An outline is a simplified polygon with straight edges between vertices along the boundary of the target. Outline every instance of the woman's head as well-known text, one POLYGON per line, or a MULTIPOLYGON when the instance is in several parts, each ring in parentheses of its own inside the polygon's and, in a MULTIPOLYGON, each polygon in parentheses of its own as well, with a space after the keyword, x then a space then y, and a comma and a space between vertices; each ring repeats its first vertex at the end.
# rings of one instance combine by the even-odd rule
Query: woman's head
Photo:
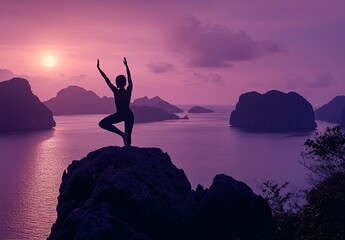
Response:
POLYGON ((116 84, 118 88, 121 88, 125 87, 126 83, 126 77, 123 75, 118 75, 116 78, 116 84))

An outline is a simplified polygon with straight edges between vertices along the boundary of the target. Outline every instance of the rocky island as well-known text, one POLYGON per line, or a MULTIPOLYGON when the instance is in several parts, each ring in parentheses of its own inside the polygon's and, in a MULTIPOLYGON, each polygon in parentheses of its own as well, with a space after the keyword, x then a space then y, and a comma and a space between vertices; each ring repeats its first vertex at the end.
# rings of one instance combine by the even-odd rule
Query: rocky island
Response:
POLYGON ((193 191, 184 171, 174 166, 168 154, 157 148, 119 147, 108 146, 90 153, 84 158, 69 165, 62 178, 58 200, 56 221, 52 227, 51 233, 48 239, 53 240, 91 239, 96 240, 106 239, 159 240, 163 239, 176 240, 199 239, 269 239, 272 227, 272 219, 270 207, 264 199, 256 194, 245 184, 223 174, 217 175, 209 189, 205 189, 200 185, 193 191))
POLYGON ((341 123, 342 116, 343 112, 345 109, 345 96, 336 96, 330 101, 326 104, 315 110, 315 118, 318 120, 334 123, 341 123))
MULTIPOLYGON (((92 91, 88 91, 83 88, 76 86, 70 86, 59 91, 55 97, 43 103, 51 109, 54 115, 67 115, 90 114, 111 114, 116 111, 115 102, 113 97, 100 97, 92 91)), ((160 108, 151 106, 138 106, 132 105, 131 108, 134 114, 136 123, 144 123, 169 120, 175 120, 180 118, 173 113, 167 112, 160 108)))
POLYGON ((241 95, 235 109, 231 114, 230 119, 230 124, 234 127, 262 131, 309 131, 314 130, 317 126, 315 122, 313 109, 310 103, 300 95, 294 92, 285 93, 273 90, 263 94, 255 92, 249 92, 241 95))
POLYGON ((169 113, 182 113, 183 111, 183 110, 174 105, 171 104, 157 96, 152 98, 151 99, 146 96, 144 96, 144 97, 136 99, 133 101, 132 105, 140 106, 144 106, 155 107, 160 108, 169 113))
POLYGON ((57 95, 44 103, 49 109, 51 109, 54 115, 67 115, 90 114, 101 114, 106 113, 111 114, 114 110, 114 99, 109 97, 105 97, 101 98, 93 92, 85 89, 78 86, 67 86, 69 87, 60 90, 57 95))
POLYGON ((50 129, 56 126, 52 113, 39 99, 39 98, 32 93, 30 84, 26 79, 20 78, 14 78, 10 80, 0 82, 0 133, 3 132, 22 131, 50 129))
POLYGON ((187 111, 190 113, 213 113, 214 111, 210 109, 199 106, 195 106, 191 108, 187 111))

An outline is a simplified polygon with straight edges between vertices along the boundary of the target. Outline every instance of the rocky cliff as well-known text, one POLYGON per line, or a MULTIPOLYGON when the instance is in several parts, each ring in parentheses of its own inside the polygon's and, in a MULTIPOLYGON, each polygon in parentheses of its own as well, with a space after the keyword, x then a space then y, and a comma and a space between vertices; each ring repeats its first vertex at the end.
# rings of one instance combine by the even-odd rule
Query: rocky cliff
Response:
POLYGON ((315 110, 315 118, 318 120, 334 123, 341 123, 342 114, 345 109, 345 96, 336 96, 330 101, 326 104, 315 110))
POLYGON ((26 79, 20 78, 13 78, 11 80, 0 82, 0 132, 20 131, 33 130, 50 129, 55 126, 55 122, 52 113, 45 105, 40 102, 39 98, 32 93, 30 84, 26 79))
POLYGON ((252 190, 245 184, 225 175, 217 175, 214 179, 212 186, 208 189, 198 186, 194 192, 184 172, 173 165, 168 155, 157 148, 117 147, 106 147, 90 153, 84 158, 79 161, 73 161, 63 175, 57 209, 58 216, 48 239, 95 239, 141 239, 145 240, 224 239, 269 239, 272 219, 269 206, 263 198, 254 194, 252 190))
POLYGON ((309 131, 316 128, 313 109, 310 103, 305 98, 294 92, 285 93, 273 90, 263 94, 255 92, 249 92, 241 95, 235 109, 231 114, 230 119, 230 124, 234 127, 264 131, 309 131))

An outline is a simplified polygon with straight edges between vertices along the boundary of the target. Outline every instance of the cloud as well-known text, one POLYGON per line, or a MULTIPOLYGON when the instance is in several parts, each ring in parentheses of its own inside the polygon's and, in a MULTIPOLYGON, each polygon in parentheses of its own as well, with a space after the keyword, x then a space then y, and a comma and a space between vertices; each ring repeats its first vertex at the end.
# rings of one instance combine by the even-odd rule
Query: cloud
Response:
POLYGON ((218 85, 224 85, 224 81, 225 82, 223 77, 217 73, 209 73, 207 74, 193 72, 188 80, 184 80, 181 82, 183 82, 187 85, 197 85, 203 83, 210 83, 218 85))
POLYGON ((148 69, 152 72, 155 73, 162 73, 170 71, 172 71, 174 68, 175 67, 171 64, 165 62, 161 62, 159 63, 153 63, 147 64, 148 69))
POLYGON ((260 41, 254 40, 244 31, 234 32, 228 29, 225 25, 213 24, 205 24, 200 21, 194 16, 189 16, 184 23, 175 29, 172 38, 172 48, 179 53, 186 54, 188 58, 187 60, 192 66, 203 67, 230 67, 232 66, 230 62, 241 61, 248 61, 263 55, 275 53, 281 51, 281 50, 277 43, 273 41, 267 40, 260 41))
POLYGON ((320 75, 315 79, 309 80, 306 79, 302 76, 296 73, 291 73, 287 74, 283 77, 285 82, 285 86, 290 89, 303 88, 319 88, 328 87, 335 83, 335 79, 333 75, 331 73, 327 72, 320 75))
MULTIPOLYGON (((87 76, 86 74, 81 74, 74 76, 70 76, 67 81, 68 82, 79 82, 85 80, 87 76)), ((64 74, 62 74, 62 78, 66 77, 66 75, 64 74)), ((60 74, 59 76, 61 76, 60 74)))
POLYGON ((335 82, 335 78, 334 77, 331 73, 327 72, 329 73, 324 73, 322 74, 313 81, 310 83, 310 87, 317 88, 323 87, 327 87, 331 85, 335 82))
POLYGON ((217 73, 201 74, 203 73, 193 73, 192 78, 193 79, 199 80, 204 82, 208 82, 216 84, 223 84, 224 82, 224 78, 220 75, 217 73))

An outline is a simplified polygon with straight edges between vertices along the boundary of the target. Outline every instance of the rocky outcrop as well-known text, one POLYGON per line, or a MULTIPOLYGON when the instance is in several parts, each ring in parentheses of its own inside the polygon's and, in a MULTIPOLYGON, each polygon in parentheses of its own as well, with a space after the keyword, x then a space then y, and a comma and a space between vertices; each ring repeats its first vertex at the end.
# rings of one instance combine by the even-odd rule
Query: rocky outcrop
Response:
POLYGON ((230 119, 230 124, 234 127, 264 131, 309 131, 316 128, 313 109, 310 103, 305 98, 294 92, 285 93, 274 90, 263 94, 255 92, 249 92, 241 95, 235 109, 231 114, 230 119))
POLYGON ((336 97, 326 104, 315 110, 315 119, 328 122, 335 123, 341 123, 342 113, 345 108, 345 96, 336 96, 336 97))
POLYGON ((146 96, 145 97, 139 98, 134 100, 132 104, 133 105, 140 106, 144 106, 155 107, 160 108, 169 113, 182 113, 183 111, 183 110, 171 104, 166 101, 162 100, 161 98, 157 96, 150 99, 146 96))
POLYGON ((56 126, 52 113, 39 99, 39 98, 32 93, 30 84, 26 79, 20 78, 14 78, 10 80, 1 82, 0 83, 0 132, 35 130, 50 129, 56 126))
POLYGON ((195 106, 191 108, 187 111, 190 113, 213 113, 214 111, 210 109, 205 108, 200 106, 195 106))
POLYGON ((118 147, 106 147, 90 153, 84 158, 79 161, 73 161, 63 175, 57 209, 58 216, 48 239, 95 239, 137 239, 154 240, 167 239, 171 240, 206 239, 268 239, 272 220, 269 206, 262 198, 254 194, 248 186, 225 175, 216 176, 209 190, 199 186, 194 192, 183 171, 175 167, 167 154, 156 148, 118 147))
MULTIPOLYGON (((63 89, 58 92, 57 96, 43 103, 51 109, 54 115, 67 115, 90 114, 113 114, 116 110, 114 98, 110 97, 100 97, 93 92, 89 91, 77 86, 70 86, 63 89)), ((168 120, 172 120, 179 119, 177 115, 167 112, 161 109, 156 107, 140 106, 130 106, 134 114, 136 123, 144 123, 168 120)))

